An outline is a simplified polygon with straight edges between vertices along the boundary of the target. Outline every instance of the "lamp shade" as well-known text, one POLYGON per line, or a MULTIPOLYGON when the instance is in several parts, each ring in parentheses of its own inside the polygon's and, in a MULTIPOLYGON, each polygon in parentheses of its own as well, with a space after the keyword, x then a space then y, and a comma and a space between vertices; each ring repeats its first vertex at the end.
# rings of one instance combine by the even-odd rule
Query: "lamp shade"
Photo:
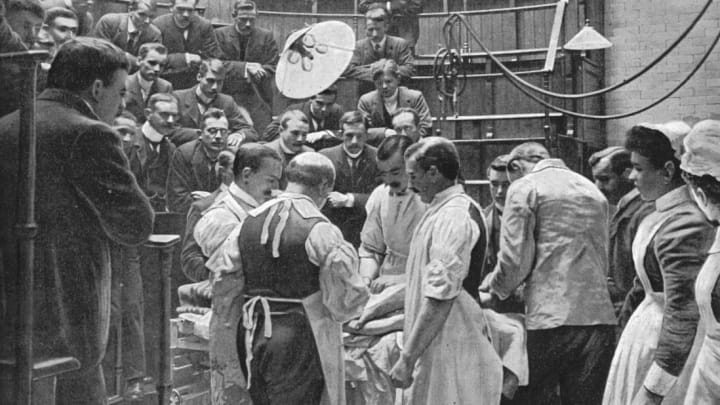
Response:
POLYGON ((564 45, 564 50, 575 51, 589 51, 609 48, 613 45, 609 40, 599 33, 586 21, 585 26, 571 39, 564 45))

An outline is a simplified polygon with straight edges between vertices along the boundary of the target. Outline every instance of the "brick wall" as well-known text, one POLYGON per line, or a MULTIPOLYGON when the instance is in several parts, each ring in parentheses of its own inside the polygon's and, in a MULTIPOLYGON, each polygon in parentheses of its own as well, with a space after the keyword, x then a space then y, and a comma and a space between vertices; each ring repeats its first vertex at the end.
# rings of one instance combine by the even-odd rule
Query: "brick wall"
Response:
MULTIPOLYGON (((702 0, 606 0, 605 5, 605 34, 614 46, 605 52, 606 70, 606 85, 614 84, 641 69, 664 50, 684 31, 706 1, 702 0)), ((657 99, 679 83, 701 58, 720 28, 720 4, 715 1, 703 18, 679 46, 658 65, 633 83, 606 95, 607 114, 620 113, 640 108, 657 99)), ((661 122, 677 119, 685 120, 691 125, 700 120, 709 118, 720 119, 720 44, 718 44, 706 62, 690 81, 673 96, 657 106, 641 114, 607 123, 607 145, 622 144, 625 131, 635 124, 641 122, 661 122)))

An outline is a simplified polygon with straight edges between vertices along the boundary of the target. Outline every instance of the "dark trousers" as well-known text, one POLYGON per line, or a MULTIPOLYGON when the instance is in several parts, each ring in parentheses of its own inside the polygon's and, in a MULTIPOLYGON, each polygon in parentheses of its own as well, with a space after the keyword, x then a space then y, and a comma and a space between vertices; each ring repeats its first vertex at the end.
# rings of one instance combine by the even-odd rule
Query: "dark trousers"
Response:
MULTIPOLYGON (((264 335, 264 314, 258 310, 258 322, 252 348, 253 354, 251 365, 251 379, 250 394, 255 405, 306 405, 319 404, 324 387, 324 382, 319 355, 312 331, 306 316, 303 312, 290 312, 285 315, 272 315, 272 337, 268 339, 264 335)), ((244 328, 240 327, 238 333, 238 350, 243 366, 245 365, 244 328)))
POLYGON ((107 403, 105 384, 102 367, 98 365, 85 371, 62 374, 58 377, 56 392, 56 405, 102 405, 107 403))
POLYGON ((601 403, 608 372, 613 355, 615 334, 613 325, 598 325, 594 326, 565 326, 544 330, 528 330, 527 335, 527 344, 529 364, 529 385, 520 389, 513 400, 513 404, 543 405, 548 404, 577 405, 589 405, 601 403))
POLYGON ((123 374, 126 380, 135 379, 146 376, 146 362, 145 349, 143 288, 139 253, 137 248, 114 245, 111 251, 111 257, 113 273, 112 278, 111 309, 111 334, 116 333, 117 328, 121 327, 121 334, 123 374))

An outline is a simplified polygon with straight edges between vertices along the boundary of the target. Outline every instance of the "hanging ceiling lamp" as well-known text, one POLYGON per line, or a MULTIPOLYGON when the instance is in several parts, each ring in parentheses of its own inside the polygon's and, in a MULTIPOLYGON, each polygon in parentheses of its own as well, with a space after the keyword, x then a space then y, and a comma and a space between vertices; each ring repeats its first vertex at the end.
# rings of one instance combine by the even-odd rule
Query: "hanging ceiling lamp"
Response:
POLYGON ((585 26, 571 39, 564 45, 563 49, 570 51, 582 51, 582 52, 609 48, 613 45, 611 42, 591 26, 589 20, 586 20, 585 26))

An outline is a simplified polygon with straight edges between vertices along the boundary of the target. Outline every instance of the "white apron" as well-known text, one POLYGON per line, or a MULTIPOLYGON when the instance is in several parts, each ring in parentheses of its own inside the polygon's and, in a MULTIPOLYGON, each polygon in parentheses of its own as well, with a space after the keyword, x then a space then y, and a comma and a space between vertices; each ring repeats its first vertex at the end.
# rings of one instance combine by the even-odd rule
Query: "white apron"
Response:
MULTIPOLYGON (((240 271, 226 274, 212 274, 210 278, 212 285, 212 313, 210 323, 210 334, 209 345, 211 369, 210 377, 211 389, 211 405, 247 405, 252 403, 247 387, 246 379, 241 369, 239 355, 237 351, 237 330, 242 320, 244 278, 240 271)), ((236 202, 234 196, 228 195, 223 199, 226 204, 226 209, 230 210, 240 222, 246 215, 243 208, 236 202)))
MULTIPOLYGON (((632 315, 621 335, 611 365, 603 398, 603 405, 630 405, 635 395, 643 386, 647 373, 652 365, 662 327, 665 298, 664 292, 654 292, 644 266, 644 259, 648 246, 658 231, 674 214, 671 209, 648 217, 639 225, 632 247, 633 259, 637 275, 645 291, 645 298, 632 315)), ((696 336, 695 343, 685 366, 673 388, 662 402, 665 404, 681 404, 689 379, 690 373, 699 349, 698 339, 696 336)), ((698 326, 698 336, 702 332, 698 326)))
POLYGON ((720 233, 718 233, 714 244, 708 253, 708 257, 697 278, 695 287, 697 300, 701 317, 701 323, 705 326, 706 334, 694 369, 692 373, 685 400, 685 405, 709 404, 720 404, 720 326, 713 313, 711 305, 711 294, 720 275, 720 233))

